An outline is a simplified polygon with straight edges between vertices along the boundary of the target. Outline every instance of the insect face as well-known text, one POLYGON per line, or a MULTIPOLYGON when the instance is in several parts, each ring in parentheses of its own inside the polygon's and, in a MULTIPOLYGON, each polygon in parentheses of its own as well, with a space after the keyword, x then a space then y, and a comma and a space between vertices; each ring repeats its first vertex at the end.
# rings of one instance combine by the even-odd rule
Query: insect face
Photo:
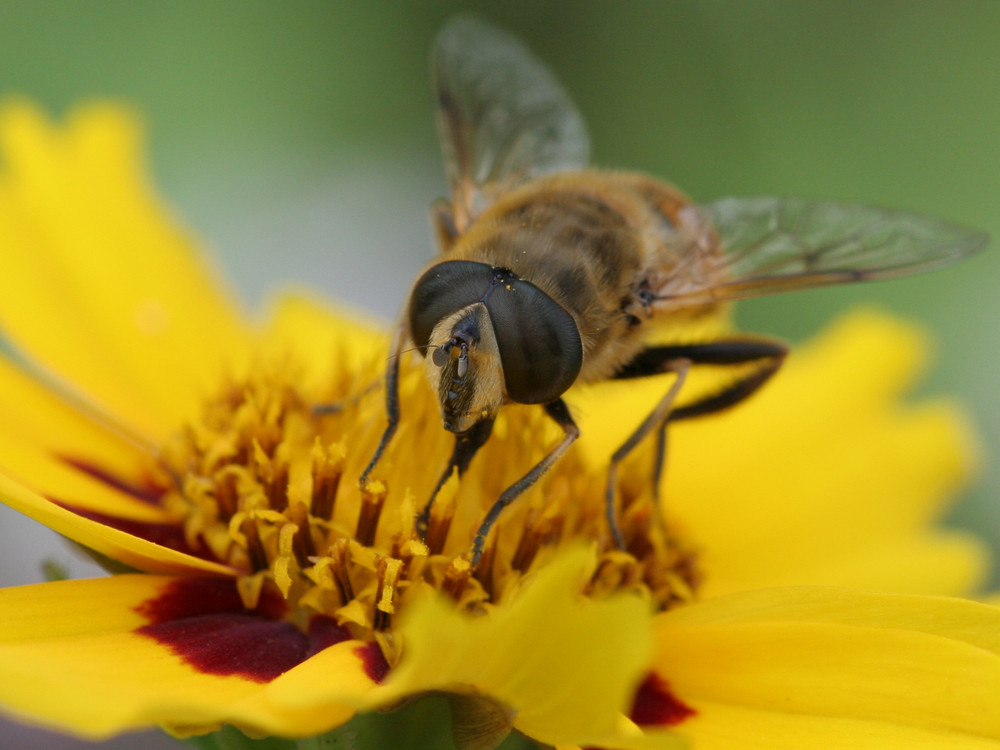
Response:
POLYGON ((505 401, 505 394, 502 363, 488 310, 484 303, 477 302, 443 318, 432 330, 429 341, 429 355, 425 361, 425 370, 431 386, 438 395, 443 427, 453 433, 464 433, 482 420, 494 417, 505 401))
POLYGON ((472 261, 448 261, 432 266, 416 283, 409 305, 410 336, 418 346, 427 350, 426 371, 439 400, 444 428, 461 434, 482 420, 493 417, 502 405, 509 402, 532 404, 552 402, 576 381, 583 360, 582 340, 574 318, 548 295, 507 269, 472 261))

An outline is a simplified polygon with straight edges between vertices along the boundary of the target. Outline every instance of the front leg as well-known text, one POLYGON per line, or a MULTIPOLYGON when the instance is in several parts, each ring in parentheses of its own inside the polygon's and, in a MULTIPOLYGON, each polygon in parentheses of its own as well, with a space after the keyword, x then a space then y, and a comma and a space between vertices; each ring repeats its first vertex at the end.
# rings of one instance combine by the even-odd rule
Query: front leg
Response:
POLYGON ((677 376, 667 393, 644 420, 611 457, 606 488, 606 513, 613 538, 618 549, 625 549, 625 541, 618 524, 615 506, 615 488, 619 463, 646 437, 656 429, 657 435, 653 481, 654 509, 659 512, 659 492, 666 452, 666 427, 672 422, 718 412, 736 404, 753 394, 778 370, 787 354, 787 347, 782 343, 765 339, 733 339, 701 344, 655 346, 643 350, 615 375, 614 379, 627 379, 674 372, 677 376), (673 405, 691 366, 703 365, 734 366, 750 364, 759 362, 757 368, 720 390, 682 406, 673 405))
POLYGON ((373 455, 359 479, 359 483, 362 488, 367 486, 371 473, 377 464, 396 431, 399 423, 400 415, 398 385, 400 361, 403 345, 406 339, 405 326, 400 326, 394 338, 387 365, 385 377, 387 425, 373 455))
POLYGON ((426 540, 432 506, 438 494, 443 486, 457 469, 459 478, 463 475, 472 459, 489 438, 492 432, 494 422, 494 418, 487 418, 477 423, 464 433, 456 434, 452 455, 433 490, 428 501, 416 521, 416 528, 421 539, 426 540))
POLYGON ((560 398, 544 405, 545 412, 564 430, 564 437, 552 450, 527 473, 504 491, 491 507, 476 533, 472 547, 472 566, 476 567, 482 555, 488 534, 503 510, 532 485, 561 458, 572 443, 576 440, 580 433, 579 428, 570 415, 567 404, 560 398))

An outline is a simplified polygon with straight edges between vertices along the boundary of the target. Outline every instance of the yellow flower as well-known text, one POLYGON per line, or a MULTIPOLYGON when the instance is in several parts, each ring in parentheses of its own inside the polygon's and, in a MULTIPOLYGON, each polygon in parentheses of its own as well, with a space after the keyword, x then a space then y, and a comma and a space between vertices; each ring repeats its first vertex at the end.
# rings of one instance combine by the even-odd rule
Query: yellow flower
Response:
POLYGON ((456 737, 463 748, 502 737, 509 728, 553 746, 739 748, 996 747, 1000 742, 1000 612, 987 605, 941 596, 967 593, 982 580, 984 551, 971 537, 931 526, 969 471, 973 450, 963 417, 949 402, 900 403, 925 347, 913 329, 876 313, 857 313, 796 354, 762 394, 724 416, 677 425, 672 431, 663 524, 651 510, 644 454, 627 463, 619 486, 628 552, 613 549, 603 519, 602 480, 607 458, 648 402, 663 394, 664 381, 595 387, 574 397, 584 436, 560 464, 503 515, 478 569, 464 557, 483 511, 556 437, 534 408, 510 408, 464 479, 444 487, 424 542, 412 522, 451 449, 420 371, 408 362, 401 378, 403 422, 370 492, 356 486, 385 421, 378 383, 388 344, 382 331, 302 297, 283 298, 260 331, 248 324, 206 272, 185 234, 165 217, 143 179, 137 128, 127 114, 107 105, 78 111, 66 128, 54 128, 26 104, 0 111, 0 145, 7 164, 0 178, 0 326, 24 357, 0 362, 0 498, 125 571, 109 577, 0 590, 0 706, 18 718, 94 738, 157 724, 182 737, 233 724, 254 735, 310 737, 420 694, 439 691, 455 696, 456 737), (342 410, 319 416, 313 406, 336 401, 342 410))

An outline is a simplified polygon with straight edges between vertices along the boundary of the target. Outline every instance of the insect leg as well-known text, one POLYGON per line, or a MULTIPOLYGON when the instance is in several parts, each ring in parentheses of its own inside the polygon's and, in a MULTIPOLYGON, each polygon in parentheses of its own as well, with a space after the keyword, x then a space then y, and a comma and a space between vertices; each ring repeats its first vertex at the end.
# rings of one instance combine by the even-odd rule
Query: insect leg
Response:
POLYGON ((608 520, 616 545, 624 549, 624 540, 618 525, 614 505, 614 485, 617 478, 617 466, 645 436, 655 428, 657 432, 653 478, 654 507, 659 511, 659 491, 666 451, 666 430, 668 423, 713 413, 735 405, 755 392, 779 369, 788 351, 784 344, 766 339, 733 339, 700 344, 656 346, 645 349, 615 375, 615 379, 627 379, 677 371, 677 378, 666 395, 637 429, 611 457, 606 492, 608 520), (678 370, 678 362, 693 365, 739 365, 761 362, 755 370, 718 391, 676 408, 671 408, 688 369, 678 370))
POLYGON ((779 369, 788 353, 787 347, 781 342, 765 339, 743 340, 735 339, 709 343, 666 348, 685 350, 685 355, 696 365, 737 365, 761 362, 757 369, 713 394, 702 397, 691 403, 679 407, 672 411, 668 418, 669 422, 701 416, 717 412, 736 404, 753 394, 779 369))
POLYGON ((422 539, 426 537, 431 511, 434 501, 443 486, 451 476, 453 471, 457 469, 459 477, 463 475, 472 459, 489 438, 493 430, 494 419, 490 418, 481 421, 465 432, 457 435, 451 457, 446 467, 442 473, 424 508, 417 518, 416 527, 419 534, 422 539))
POLYGON ((654 478, 658 478, 662 471, 662 460, 665 454, 665 428, 676 398, 685 380, 692 363, 691 359, 674 357, 658 364, 657 373, 673 372, 676 376, 669 390, 641 424, 611 456, 608 470, 605 494, 607 520, 616 546, 620 549, 625 549, 625 542, 618 524, 615 506, 615 488, 617 481, 619 463, 654 429, 658 429, 657 448, 657 464, 654 468, 654 478))
POLYGON ((374 454, 359 478, 360 487, 365 487, 372 472, 392 438, 398 426, 400 416, 398 386, 400 360, 403 344, 406 338, 405 330, 401 325, 394 339, 388 361, 385 377, 387 426, 381 437, 374 454))
POLYGON ((564 431, 564 437, 547 455, 526 474, 505 490, 491 507, 476 533, 472 547, 472 566, 476 566, 481 558, 488 534, 503 510, 521 494, 530 487, 549 469, 556 463, 580 434, 579 428, 572 418, 564 401, 560 398, 543 406, 545 411, 564 431))

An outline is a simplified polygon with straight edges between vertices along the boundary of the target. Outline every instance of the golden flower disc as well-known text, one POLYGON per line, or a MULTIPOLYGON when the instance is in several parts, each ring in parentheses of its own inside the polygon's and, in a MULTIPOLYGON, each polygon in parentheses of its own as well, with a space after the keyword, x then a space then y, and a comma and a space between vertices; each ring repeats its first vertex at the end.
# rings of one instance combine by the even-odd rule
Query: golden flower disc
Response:
POLYGON ((359 469, 370 456, 383 419, 380 388, 333 392, 332 409, 317 409, 318 400, 297 387, 296 368, 287 363, 256 366, 248 380, 230 383, 205 405, 200 419, 184 426, 164 450, 166 471, 173 479, 163 501, 183 523, 187 544, 243 572, 238 585, 246 607, 255 608, 263 586, 274 584, 288 601, 303 627, 312 613, 332 616, 361 640, 377 639, 391 658, 391 617, 416 593, 427 587, 447 592, 464 611, 478 611, 500 601, 562 542, 585 540, 604 550, 586 593, 597 597, 623 589, 642 591, 660 611, 692 597, 697 577, 693 551, 676 538, 653 510, 652 487, 623 486, 621 502, 627 550, 614 549, 607 524, 603 494, 605 478, 588 469, 572 451, 543 480, 503 514, 482 560, 473 568, 467 551, 487 503, 540 459, 555 438, 539 409, 513 407, 500 417, 495 434, 461 482, 453 475, 436 498, 425 539, 419 537, 413 521, 447 461, 449 436, 436 421, 429 391, 411 362, 403 368, 404 422, 373 482, 363 489, 358 488, 359 469))

